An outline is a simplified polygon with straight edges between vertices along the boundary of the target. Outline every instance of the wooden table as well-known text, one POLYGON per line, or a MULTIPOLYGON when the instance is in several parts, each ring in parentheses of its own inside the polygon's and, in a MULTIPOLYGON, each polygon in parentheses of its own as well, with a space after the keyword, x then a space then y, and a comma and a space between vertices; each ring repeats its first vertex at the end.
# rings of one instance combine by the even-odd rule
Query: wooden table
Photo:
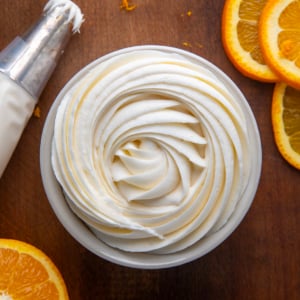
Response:
MULTIPOLYGON (((0 237, 19 239, 37 246, 49 255, 63 274, 72 300, 117 299, 257 299, 300 299, 300 172, 288 165, 280 156, 274 143, 270 118, 270 110, 273 85, 253 81, 241 75, 228 60, 223 50, 221 42, 221 15, 224 1, 216 0, 134 0, 138 7, 133 11, 129 12, 119 9, 120 0, 76 0, 86 17, 80 35, 74 36, 40 99, 41 117, 31 119, 0 182, 0 237), (253 204, 245 219, 231 237, 205 257, 183 266, 162 270, 137 270, 119 266, 105 261, 86 250, 67 233, 52 211, 44 192, 40 176, 39 155, 40 140, 44 122, 51 105, 59 91, 76 72, 93 60, 111 51, 129 46, 141 44, 158 44, 178 47, 200 55, 214 63, 228 74, 240 88, 248 100, 256 117, 260 131, 263 149, 263 163, 261 181, 253 204), (189 17, 187 11, 193 13, 189 17)), ((2 0, 0 15, 0 49, 4 48, 14 37, 20 34, 38 18, 46 1, 38 0, 2 0)))

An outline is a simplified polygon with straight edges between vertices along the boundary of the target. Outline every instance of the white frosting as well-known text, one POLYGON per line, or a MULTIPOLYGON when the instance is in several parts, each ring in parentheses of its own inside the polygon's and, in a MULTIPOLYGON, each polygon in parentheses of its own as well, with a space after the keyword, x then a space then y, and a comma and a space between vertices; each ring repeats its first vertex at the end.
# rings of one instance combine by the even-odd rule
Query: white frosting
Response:
POLYGON ((44 8, 44 12, 47 13, 54 12, 54 11, 58 14, 56 15, 61 15, 67 12, 68 12, 68 22, 73 23, 73 33, 78 32, 79 32, 82 22, 83 24, 84 18, 83 20, 83 15, 80 9, 76 4, 69 0, 49 0, 45 6, 44 8))
POLYGON ((70 90, 66 93, 59 107, 56 118, 52 156, 52 164, 55 174, 63 189, 70 207, 80 218, 86 222, 99 238, 109 245, 126 251, 139 252, 170 253, 179 251, 192 245, 199 240, 223 227, 230 219, 247 185, 251 169, 248 150, 249 140, 244 113, 239 103, 219 80, 210 71, 180 55, 151 50, 140 50, 112 57, 95 66, 70 90))

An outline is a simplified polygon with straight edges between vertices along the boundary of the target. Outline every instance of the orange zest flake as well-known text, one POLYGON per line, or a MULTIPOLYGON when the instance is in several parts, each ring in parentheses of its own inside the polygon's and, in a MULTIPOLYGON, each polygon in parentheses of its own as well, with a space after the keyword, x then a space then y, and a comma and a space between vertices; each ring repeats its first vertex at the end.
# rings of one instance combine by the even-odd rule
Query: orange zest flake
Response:
POLYGON ((182 44, 184 47, 191 48, 194 46, 201 49, 203 48, 203 45, 201 43, 197 42, 193 44, 187 41, 183 41, 185 42, 182 42, 182 44))
POLYGON ((192 47, 192 44, 190 42, 184 41, 182 44, 183 46, 188 47, 192 47))
POLYGON ((121 4, 120 5, 120 9, 125 9, 127 11, 131 11, 135 9, 136 9, 137 5, 135 4, 130 4, 129 5, 128 0, 122 0, 121 4))
POLYGON ((36 106, 33 112, 33 116, 37 118, 40 118, 41 116, 41 111, 39 107, 40 106, 36 106))
POLYGON ((185 16, 190 17, 192 16, 192 12, 193 11, 189 10, 185 13, 181 13, 180 15, 183 19, 185 16))
POLYGON ((203 49, 203 45, 202 44, 197 42, 196 45, 197 47, 201 49, 202 47, 203 49))

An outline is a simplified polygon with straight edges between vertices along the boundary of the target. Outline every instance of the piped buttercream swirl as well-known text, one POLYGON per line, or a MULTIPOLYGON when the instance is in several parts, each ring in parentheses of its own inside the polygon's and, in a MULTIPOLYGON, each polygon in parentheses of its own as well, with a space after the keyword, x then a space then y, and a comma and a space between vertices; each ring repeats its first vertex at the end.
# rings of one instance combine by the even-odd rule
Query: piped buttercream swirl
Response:
POLYGON ((153 50, 142 50, 114 56, 95 65, 65 94, 57 112, 52 151, 52 166, 57 179, 63 188, 68 203, 72 209, 91 229, 100 239, 113 247, 132 252, 172 253, 182 250, 223 227, 231 217, 246 188, 251 170, 248 147, 250 142, 244 113, 238 101, 218 78, 209 70, 181 55, 153 50))

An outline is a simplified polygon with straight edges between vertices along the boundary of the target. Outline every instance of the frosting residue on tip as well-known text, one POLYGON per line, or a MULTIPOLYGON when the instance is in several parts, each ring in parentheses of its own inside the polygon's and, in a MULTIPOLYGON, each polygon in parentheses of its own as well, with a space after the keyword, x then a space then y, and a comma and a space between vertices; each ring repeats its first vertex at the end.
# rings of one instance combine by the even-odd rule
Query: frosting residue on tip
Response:
POLYGON ((231 218, 247 186, 252 167, 246 118, 239 102, 222 81, 207 69, 180 55, 148 50, 135 51, 107 59, 96 65, 65 94, 57 112, 53 141, 52 164, 55 175, 62 187, 71 208, 105 243, 125 251, 138 252, 173 253, 188 247, 222 228, 231 218))
POLYGON ((47 4, 45 5, 44 10, 45 13, 49 13, 53 11, 55 11, 60 15, 64 13, 68 12, 68 22, 72 22, 73 26, 73 33, 79 32, 80 30, 81 24, 82 24, 84 20, 83 15, 80 8, 74 3, 70 0, 49 0, 47 4))

